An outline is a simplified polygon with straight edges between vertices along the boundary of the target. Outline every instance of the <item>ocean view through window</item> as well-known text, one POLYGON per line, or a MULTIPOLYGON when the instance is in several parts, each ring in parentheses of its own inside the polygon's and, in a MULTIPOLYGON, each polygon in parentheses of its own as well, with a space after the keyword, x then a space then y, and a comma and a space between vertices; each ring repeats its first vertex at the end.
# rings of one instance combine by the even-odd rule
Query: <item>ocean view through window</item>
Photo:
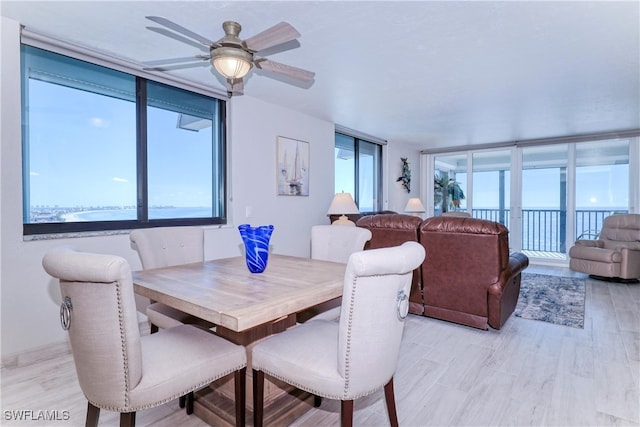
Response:
POLYGON ((379 211, 382 206, 382 191, 381 187, 382 177, 382 150, 380 145, 348 135, 336 131, 335 136, 334 160, 335 168, 335 193, 343 192, 352 194, 360 212, 370 212, 379 211))
MULTIPOLYGON (((432 163, 436 177, 444 175, 460 184, 467 197, 458 205, 447 208, 469 212, 473 217, 502 223, 509 228, 510 249, 526 251, 527 256, 561 260, 566 259, 569 249, 577 238, 597 238, 606 216, 634 212, 634 194, 638 180, 632 173, 634 158, 631 153, 638 149, 638 138, 605 138, 591 137, 584 141, 531 144, 464 151, 445 152, 428 155, 427 161, 432 163)), ((435 215, 442 213, 439 202, 442 198, 434 190, 433 195, 435 215)))
POLYGON ((213 97, 141 78, 136 76, 32 47, 22 45, 23 141, 23 213, 24 234, 35 234, 126 229, 154 226, 222 224, 226 222, 225 191, 225 102, 213 97))

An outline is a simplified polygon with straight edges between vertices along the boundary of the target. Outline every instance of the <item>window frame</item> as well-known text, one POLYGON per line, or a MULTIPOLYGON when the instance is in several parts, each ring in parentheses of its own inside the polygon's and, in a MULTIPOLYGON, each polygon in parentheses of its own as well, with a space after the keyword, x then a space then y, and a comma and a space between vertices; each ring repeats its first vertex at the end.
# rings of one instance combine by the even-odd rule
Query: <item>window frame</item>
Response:
MULTIPOLYGON (((377 142, 356 136, 344 131, 336 130, 334 137, 334 149, 338 148, 336 144, 337 140, 335 136, 339 135, 352 139, 354 144, 354 172, 353 181, 354 194, 352 195, 357 206, 360 210, 360 142, 362 142, 374 145, 378 151, 378 160, 375 166, 377 168, 378 180, 376 188, 377 198, 376 206, 372 212, 378 212, 382 211, 383 201, 383 154, 382 145, 377 142)), ((367 214, 371 212, 363 212, 367 214)), ((334 158, 334 165, 335 163, 335 156, 334 158)))
POLYGON ((30 213, 29 198, 24 196, 30 191, 28 174, 29 170, 29 147, 28 114, 26 108, 27 101, 22 98, 20 107, 23 115, 22 138, 22 152, 23 236, 67 233, 112 231, 165 226, 183 226, 222 225, 227 223, 228 205, 227 201, 228 187, 227 164, 227 102, 214 94, 196 91, 163 81, 141 76, 131 70, 122 70, 107 64, 95 62, 27 43, 21 42, 21 90, 24 98, 29 80, 29 76, 24 66, 25 47, 43 50, 50 54, 69 58, 74 61, 86 62, 95 66, 126 73, 134 77, 136 82, 135 110, 136 130, 136 197, 137 219, 132 220, 31 223, 25 222, 30 213), (212 217, 149 219, 147 167, 147 121, 146 82, 153 82, 207 97, 217 104, 215 108, 218 114, 214 119, 211 142, 212 147, 211 167, 212 171, 212 217), (213 216, 216 211, 220 212, 220 216, 213 216))

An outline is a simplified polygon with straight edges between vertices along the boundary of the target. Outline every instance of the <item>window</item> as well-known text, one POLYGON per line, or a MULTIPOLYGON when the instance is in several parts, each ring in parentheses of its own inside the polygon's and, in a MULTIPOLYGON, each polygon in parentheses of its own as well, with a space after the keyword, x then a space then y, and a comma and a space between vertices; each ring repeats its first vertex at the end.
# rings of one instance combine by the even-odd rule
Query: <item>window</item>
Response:
POLYGON ((568 251, 578 237, 594 238, 601 229, 605 218, 612 214, 638 212, 637 185, 637 157, 640 141, 635 130, 628 137, 620 136, 608 139, 605 135, 558 138, 548 141, 523 141, 498 147, 466 151, 425 153, 437 180, 444 177, 443 182, 457 181, 467 198, 460 200, 460 207, 442 197, 442 184, 427 189, 427 194, 434 201, 432 213, 437 214, 444 210, 465 209, 475 217, 500 222, 509 228, 510 250, 523 250, 529 257, 562 262, 568 260, 568 251))
POLYGON ((593 238, 601 230, 605 218, 611 214, 628 213, 631 205, 630 194, 630 176, 629 161, 630 141, 626 139, 603 141, 593 141, 576 145, 576 210, 575 229, 576 237, 593 238))
POLYGON ((433 185, 434 191, 434 215, 439 215, 445 212, 452 211, 466 211, 466 197, 467 191, 466 187, 467 175, 467 156, 464 154, 456 154, 439 156, 435 158, 435 169, 433 185))
POLYGON ((523 250, 541 253, 550 253, 567 254, 567 214, 569 206, 568 183, 567 179, 569 158, 569 144, 552 144, 522 148, 521 196, 521 217, 522 239, 521 245, 523 250))
POLYGON ((510 228, 510 212, 510 174, 511 152, 507 150, 489 150, 472 153, 472 186, 473 216, 499 222, 510 228))
POLYGON ((381 210, 381 166, 382 150, 380 145, 337 132, 335 138, 335 193, 347 192, 352 194, 361 212, 373 212, 381 210))
POLYGON ((224 101, 22 44, 23 142, 23 221, 25 234, 123 229, 160 225, 220 224, 225 222, 225 176, 224 101))

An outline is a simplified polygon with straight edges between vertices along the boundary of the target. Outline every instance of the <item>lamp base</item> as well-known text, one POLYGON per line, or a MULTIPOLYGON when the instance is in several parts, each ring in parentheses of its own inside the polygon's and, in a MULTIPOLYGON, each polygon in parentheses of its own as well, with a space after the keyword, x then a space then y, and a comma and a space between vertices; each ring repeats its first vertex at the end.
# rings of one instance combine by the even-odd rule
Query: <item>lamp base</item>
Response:
POLYGON ((355 226, 355 224, 353 221, 349 220, 347 216, 343 214, 338 219, 334 221, 331 225, 353 226, 355 226))

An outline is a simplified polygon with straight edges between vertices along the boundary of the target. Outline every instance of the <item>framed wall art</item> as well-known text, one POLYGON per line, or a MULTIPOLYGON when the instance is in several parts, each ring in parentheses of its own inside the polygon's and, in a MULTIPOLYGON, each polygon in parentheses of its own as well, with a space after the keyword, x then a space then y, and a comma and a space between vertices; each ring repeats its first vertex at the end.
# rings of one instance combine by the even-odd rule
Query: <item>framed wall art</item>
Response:
POLYGON ((285 196, 309 196, 309 143, 307 142, 279 136, 277 139, 277 194, 285 196))

